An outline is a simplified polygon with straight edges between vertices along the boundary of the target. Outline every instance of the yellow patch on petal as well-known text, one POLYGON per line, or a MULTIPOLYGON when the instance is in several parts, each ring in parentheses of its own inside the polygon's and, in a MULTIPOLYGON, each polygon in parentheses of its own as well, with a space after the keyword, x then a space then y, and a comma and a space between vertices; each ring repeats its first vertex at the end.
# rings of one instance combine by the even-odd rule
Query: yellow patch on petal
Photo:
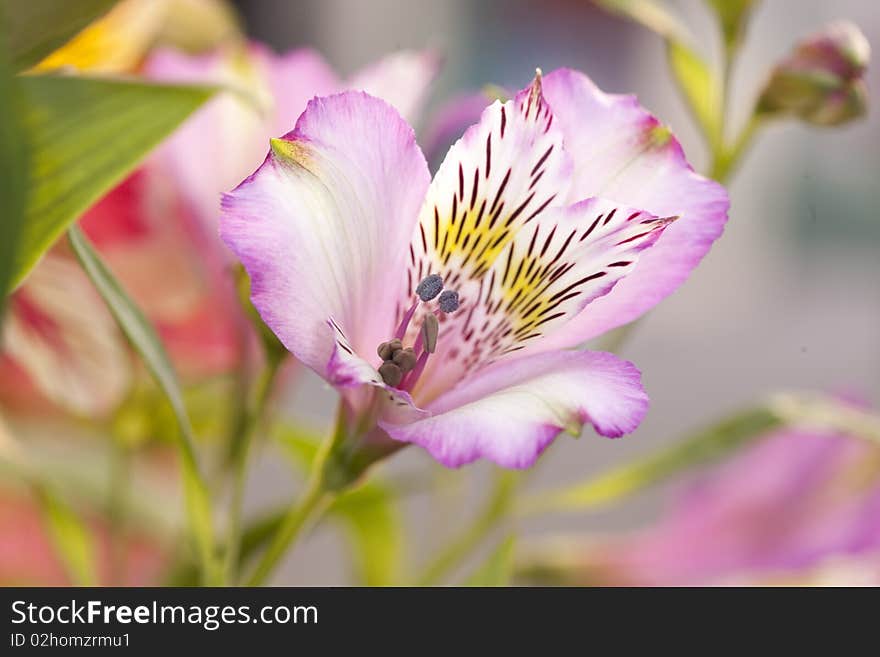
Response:
POLYGON ((91 24, 66 44, 43 59, 34 69, 41 72, 55 69, 72 68, 77 70, 101 73, 120 73, 133 71, 144 56, 161 30, 167 8, 167 0, 125 0, 100 19, 91 24))
POLYGON ((312 157, 308 149, 301 143, 278 138, 270 138, 270 147, 273 155, 276 159, 288 164, 296 165, 314 173, 312 157))

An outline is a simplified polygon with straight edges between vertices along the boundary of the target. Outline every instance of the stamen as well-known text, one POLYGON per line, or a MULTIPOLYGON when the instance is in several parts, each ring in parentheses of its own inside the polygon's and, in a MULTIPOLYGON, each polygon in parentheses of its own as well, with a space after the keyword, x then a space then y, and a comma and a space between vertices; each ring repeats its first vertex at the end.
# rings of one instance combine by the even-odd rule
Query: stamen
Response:
POLYGON ((405 335, 411 321, 419 305, 419 301, 426 302, 435 299, 443 288, 443 281, 442 277, 436 274, 430 274, 421 280, 417 286, 415 292, 418 298, 406 312, 395 332, 395 338, 402 339, 405 335))
POLYGON ((405 384, 403 388, 408 391, 412 390, 418 381, 421 375, 424 370, 430 353, 426 350, 421 353, 414 369, 407 377, 405 384))
POLYGON ((391 360, 396 352, 402 349, 402 340, 394 338, 393 340, 381 343, 377 349, 378 356, 384 361, 391 360))
POLYGON ((425 316, 420 335, 420 340, 423 342, 425 351, 422 353, 433 353, 436 349, 437 341, 439 333, 439 322, 436 316, 431 313, 425 316))
POLYGON ((419 304, 419 301, 415 301, 405 314, 395 332, 395 338, 399 340, 404 337, 408 328, 410 322, 419 304))
POLYGON ((424 303, 435 298, 440 293, 443 288, 443 278, 437 274, 430 274, 423 279, 416 288, 415 293, 424 303))
POLYGON ((451 290, 445 290, 440 295, 438 300, 439 308, 441 311, 448 314, 454 312, 459 308, 460 302, 458 292, 451 290))
POLYGON ((379 368, 379 373, 386 384, 390 386, 395 387, 399 385, 403 378, 403 372, 399 366, 392 361, 385 361, 379 368))
POLYGON ((417 359, 413 348, 405 348, 396 352, 393 357, 393 362, 405 373, 413 370, 417 363, 417 359))

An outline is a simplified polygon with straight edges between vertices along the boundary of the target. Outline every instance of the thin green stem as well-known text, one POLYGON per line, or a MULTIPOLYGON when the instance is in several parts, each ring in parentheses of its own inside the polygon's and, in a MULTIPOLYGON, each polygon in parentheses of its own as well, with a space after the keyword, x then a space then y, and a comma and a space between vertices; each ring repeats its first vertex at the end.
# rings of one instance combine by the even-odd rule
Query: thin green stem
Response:
POLYGON ((754 138, 762 122, 753 115, 749 122, 742 131, 735 141, 732 146, 726 146, 719 151, 714 153, 709 176, 719 182, 724 183, 729 181, 754 138))
POLYGON ((260 586, 264 584, 275 570, 283 557, 294 544, 296 539, 302 532, 305 527, 315 521, 332 502, 338 493, 325 490, 321 476, 313 477, 305 494, 297 505, 292 506, 284 518, 272 541, 251 576, 247 582, 247 586, 260 586))
POLYGON ((297 504, 292 505, 282 520, 270 543, 247 582, 247 586, 260 586, 266 582, 280 563, 285 554, 291 549, 305 528, 317 520, 332 503, 342 493, 353 483, 355 479, 337 478, 333 461, 339 449, 345 444, 348 434, 343 405, 340 404, 337 425, 331 437, 321 447, 312 464, 309 480, 305 493, 297 504))
POLYGON ((429 586, 438 584, 462 561, 469 555, 489 536, 505 517, 512 504, 515 490, 520 479, 519 474, 501 470, 496 476, 494 490, 487 500, 483 508, 473 521, 464 530, 442 549, 416 580, 419 586, 429 586))
POLYGON ((107 507, 110 536, 110 580, 114 585, 121 586, 125 585, 127 574, 126 538, 127 526, 126 519, 130 491, 131 465, 131 455, 130 448, 117 439, 113 439, 111 449, 110 475, 107 490, 107 507))
POLYGON ((235 581, 241 542, 243 505, 250 458, 256 437, 263 420, 274 383, 283 360, 271 358, 261 373, 254 387, 252 398, 242 429, 240 437, 236 438, 237 444, 233 451, 234 478, 224 564, 224 579, 229 585, 235 581))

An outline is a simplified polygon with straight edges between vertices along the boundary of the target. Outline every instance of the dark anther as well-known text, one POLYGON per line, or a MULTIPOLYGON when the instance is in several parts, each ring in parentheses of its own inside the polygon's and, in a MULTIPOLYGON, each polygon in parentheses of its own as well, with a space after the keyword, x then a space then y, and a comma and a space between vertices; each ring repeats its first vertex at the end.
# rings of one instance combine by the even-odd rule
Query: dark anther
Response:
POLYGON ((386 384, 393 387, 398 386, 402 380, 403 376, 403 372, 401 368, 392 361, 385 361, 379 368, 379 373, 386 384))
POLYGON ((393 362, 405 373, 413 370, 416 364, 417 360, 416 356, 412 348, 405 348, 396 352, 393 357, 393 362))
POLYGON ((440 310, 445 313, 451 313, 455 311, 459 308, 459 296, 456 291, 446 290, 440 294, 438 301, 440 310))
POLYGON ((402 342, 398 339, 393 339, 393 340, 381 343, 377 349, 378 356, 384 361, 391 360, 396 352, 402 349, 402 342))
POLYGON ((431 274, 426 277, 420 282, 416 288, 416 294, 424 303, 435 298, 440 293, 443 288, 443 281, 442 277, 436 274, 431 274))
POLYGON ((425 315, 425 318, 422 327, 422 336, 425 350, 429 353, 433 353, 436 349, 437 340, 439 332, 439 323, 436 316, 432 314, 425 315))

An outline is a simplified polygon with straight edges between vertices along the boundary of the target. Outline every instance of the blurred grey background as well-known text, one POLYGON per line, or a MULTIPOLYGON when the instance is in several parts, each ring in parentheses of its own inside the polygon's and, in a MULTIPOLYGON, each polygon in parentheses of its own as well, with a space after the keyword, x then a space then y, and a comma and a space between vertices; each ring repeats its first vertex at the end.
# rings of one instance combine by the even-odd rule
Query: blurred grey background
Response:
MULTIPOLYGON (((854 393, 880 405, 880 164, 878 115, 872 111, 866 119, 840 129, 817 129, 789 121, 764 131, 731 185, 732 209, 727 231, 689 281, 642 322, 622 353, 641 368, 653 406, 638 432, 614 442, 588 432, 577 442, 563 435, 543 457, 528 484, 536 489, 581 479, 656 448, 698 426, 775 390, 792 388, 854 393)), ((608 92, 635 92, 643 104, 675 130, 696 170, 704 169, 708 158, 669 76, 660 39, 641 28, 603 13, 585 1, 566 0, 473 2, 461 0, 251 0, 237 2, 251 36, 281 50, 308 45, 317 49, 342 73, 351 72, 395 49, 433 47, 445 55, 446 64, 432 98, 433 107, 456 92, 494 83, 519 88, 528 83, 536 65, 547 71, 563 65, 583 70, 608 92)), ((733 121, 740 126, 771 65, 790 50, 794 42, 839 17, 856 21, 876 48, 880 41, 880 14, 876 0, 764 0, 755 11, 735 73, 733 121)), ((407 449, 384 468, 388 476, 442 479, 450 486, 445 514, 424 496, 409 496, 406 508, 416 562, 464 522, 485 492, 493 468, 483 463, 447 476, 419 449, 407 449)), ((333 586, 350 582, 341 539, 331 528, 320 529, 295 551, 275 583, 333 586)), ((542 518, 523 527, 526 533, 608 531, 638 527, 659 511, 663 497, 657 490, 602 513, 542 518)), ((287 500, 293 489, 287 464, 275 454, 265 453, 249 490, 248 505, 255 510, 272 501, 287 500)), ((322 422, 333 413, 335 395, 312 376, 305 376, 288 395, 291 411, 322 422)), ((705 53, 716 60, 720 44, 702 0, 668 3, 688 19, 705 53)), ((872 66, 868 83, 874 93, 879 89, 877 66, 872 66)))

